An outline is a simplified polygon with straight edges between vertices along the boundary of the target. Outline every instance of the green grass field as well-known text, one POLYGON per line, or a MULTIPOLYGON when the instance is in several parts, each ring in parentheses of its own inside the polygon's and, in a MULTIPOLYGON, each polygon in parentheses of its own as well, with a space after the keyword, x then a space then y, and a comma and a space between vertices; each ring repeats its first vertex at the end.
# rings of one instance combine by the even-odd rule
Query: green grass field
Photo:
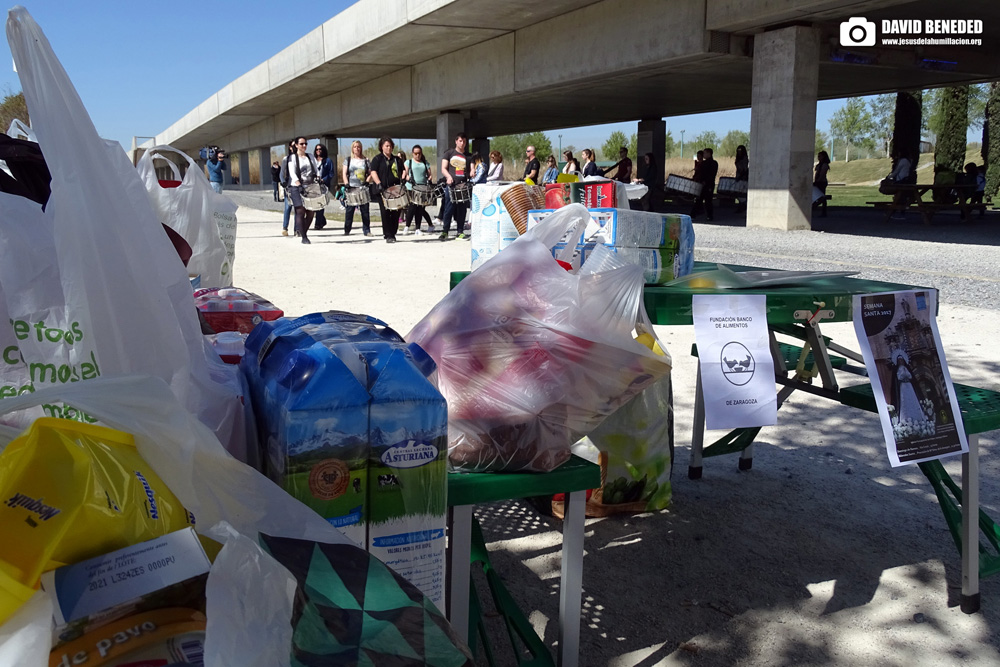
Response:
POLYGON ((833 198, 828 203, 828 207, 853 207, 857 206, 864 207, 871 201, 892 201, 892 196, 880 194, 877 186, 862 186, 858 185, 832 186, 827 187, 827 194, 833 198))

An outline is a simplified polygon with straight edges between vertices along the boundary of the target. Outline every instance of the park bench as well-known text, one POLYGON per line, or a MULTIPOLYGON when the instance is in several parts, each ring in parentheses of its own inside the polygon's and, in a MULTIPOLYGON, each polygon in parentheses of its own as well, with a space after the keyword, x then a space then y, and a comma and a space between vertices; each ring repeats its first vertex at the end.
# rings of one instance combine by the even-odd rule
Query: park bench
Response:
POLYGON ((888 221, 894 213, 905 213, 910 210, 915 210, 921 214, 925 224, 930 224, 936 212, 947 211, 959 211, 961 220, 967 218, 970 212, 975 211, 986 212, 986 203, 957 202, 948 204, 942 203, 917 201, 913 202, 903 203, 884 201, 870 201, 865 203, 870 205, 877 210, 885 212, 885 220, 888 221))

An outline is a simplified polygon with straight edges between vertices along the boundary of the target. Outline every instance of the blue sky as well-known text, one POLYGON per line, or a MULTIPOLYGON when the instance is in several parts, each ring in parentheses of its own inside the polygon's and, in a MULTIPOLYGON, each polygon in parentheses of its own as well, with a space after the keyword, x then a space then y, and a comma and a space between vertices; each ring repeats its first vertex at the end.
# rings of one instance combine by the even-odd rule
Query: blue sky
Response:
MULTIPOLYGON (((214 93, 352 4, 346 0, 294 3, 294 11, 284 2, 212 0, 175 0, 160 2, 105 0, 82 2, 75 0, 26 0, 24 4, 42 28, 78 91, 100 134, 129 148, 133 136, 150 136, 162 131, 214 93)), ((686 142, 707 129, 722 135, 731 129, 750 130, 750 111, 748 109, 669 118, 666 124, 677 141, 683 129, 686 142)), ((598 147, 615 128, 630 134, 636 131, 636 122, 549 131, 554 148, 559 146, 558 134, 562 134, 562 145, 598 147)), ((8 56, 7 65, 0 68, 0 91, 17 92, 21 87, 8 56)), ((827 131, 829 116, 842 104, 839 100, 818 103, 818 128, 827 131)))

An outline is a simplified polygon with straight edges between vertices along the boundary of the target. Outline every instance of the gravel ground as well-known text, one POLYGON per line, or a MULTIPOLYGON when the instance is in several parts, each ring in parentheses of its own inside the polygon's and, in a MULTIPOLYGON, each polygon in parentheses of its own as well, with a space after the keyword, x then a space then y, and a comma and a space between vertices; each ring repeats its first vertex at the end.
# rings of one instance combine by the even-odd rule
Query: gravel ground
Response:
MULTIPOLYGON (((970 617, 958 609, 961 582, 959 558, 931 488, 916 467, 890 468, 876 417, 813 396, 794 394, 779 412, 779 425, 765 429, 756 442, 753 471, 738 473, 734 456, 706 459, 703 480, 686 479, 696 363, 688 354, 693 338, 692 327, 656 327, 673 358, 677 447, 673 507, 660 513, 587 520, 581 664, 617 666, 690 665, 749 665, 919 666, 1000 664, 1000 576, 982 581, 983 611, 970 617)), ((870 212, 835 209, 809 233, 744 228, 738 213, 724 208, 713 225, 696 224, 696 259, 792 269, 857 270, 862 277, 941 288, 938 323, 954 380, 1000 390, 1000 364, 991 339, 1000 332, 1000 314, 990 298, 1000 277, 995 234, 998 212, 964 225, 944 216, 931 227, 914 220, 885 222, 870 212)), ((313 233, 311 247, 280 236, 280 214, 248 208, 272 205, 270 193, 229 193, 241 206, 236 268, 237 284, 267 297, 293 315, 334 308, 376 315, 405 333, 448 291, 447 272, 468 267, 468 246, 458 240, 442 244, 429 237, 405 236, 395 245, 334 232, 313 233)), ((477 508, 494 564, 548 646, 557 643, 560 524, 513 500, 477 508)), ((989 515, 1000 517, 1000 465, 995 461, 996 431, 980 438, 982 504, 989 515)), ((857 348, 851 324, 825 326, 823 332, 849 347, 857 348)), ((482 597, 494 646, 504 639, 486 595, 482 597)), ((956 480, 961 473, 958 459, 945 464, 956 480)), ((500 647, 500 664, 514 664, 500 647)))

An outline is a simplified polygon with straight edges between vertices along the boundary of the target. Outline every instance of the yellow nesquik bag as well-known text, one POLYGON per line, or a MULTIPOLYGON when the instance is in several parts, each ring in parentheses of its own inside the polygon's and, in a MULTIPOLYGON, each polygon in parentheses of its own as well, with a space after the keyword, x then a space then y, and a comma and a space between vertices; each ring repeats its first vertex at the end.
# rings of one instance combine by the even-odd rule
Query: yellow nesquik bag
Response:
POLYGON ((0 579, 0 624, 33 594, 41 573, 193 525, 193 518, 137 452, 132 435, 109 428, 54 418, 40 418, 0 453, 0 579))

